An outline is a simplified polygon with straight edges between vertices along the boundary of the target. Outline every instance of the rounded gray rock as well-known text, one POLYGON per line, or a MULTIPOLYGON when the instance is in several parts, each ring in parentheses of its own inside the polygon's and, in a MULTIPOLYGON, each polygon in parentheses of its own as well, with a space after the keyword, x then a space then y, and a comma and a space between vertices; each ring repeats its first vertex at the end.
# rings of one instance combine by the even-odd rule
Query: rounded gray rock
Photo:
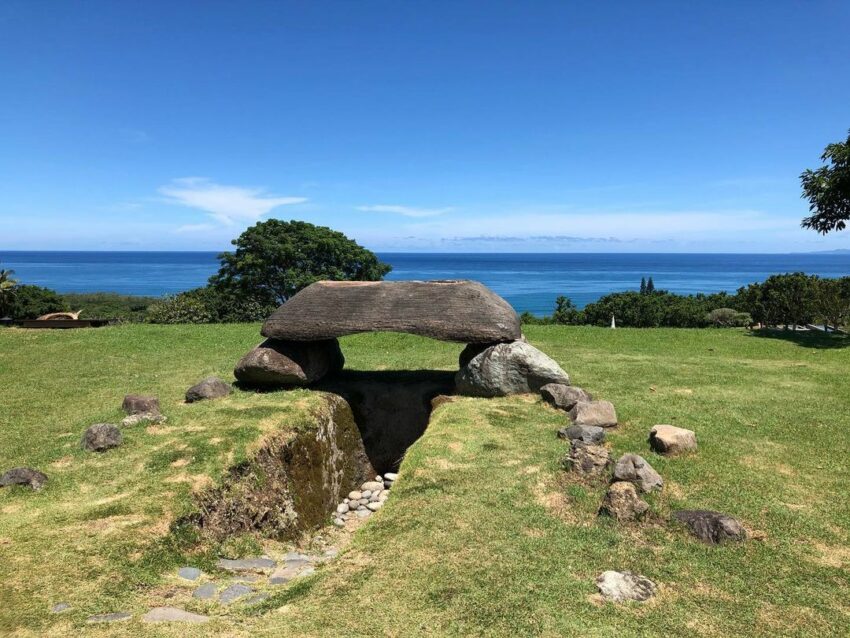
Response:
POLYGON ((674 512, 673 517, 686 526, 692 534, 704 542, 710 544, 718 544, 729 541, 744 541, 747 537, 746 531, 739 521, 733 517, 715 511, 705 510, 682 510, 674 512))
POLYGON ((204 379, 187 390, 185 397, 186 403, 191 403, 203 400, 215 399, 229 395, 232 391, 231 386, 215 376, 211 376, 204 379))
POLYGON ((24 485, 29 487, 35 491, 40 490, 48 481, 48 476, 36 469, 24 467, 17 467, 9 470, 0 476, 0 487, 16 485, 24 485))
POLYGON ((124 397, 122 404, 122 408, 126 414, 131 415, 143 413, 149 413, 156 414, 160 413, 160 405, 157 397, 131 394, 124 397))
POLYGON ((120 446, 124 440, 120 430, 117 426, 110 424, 95 424, 88 428, 83 435, 81 442, 81 448, 87 451, 102 452, 120 446))

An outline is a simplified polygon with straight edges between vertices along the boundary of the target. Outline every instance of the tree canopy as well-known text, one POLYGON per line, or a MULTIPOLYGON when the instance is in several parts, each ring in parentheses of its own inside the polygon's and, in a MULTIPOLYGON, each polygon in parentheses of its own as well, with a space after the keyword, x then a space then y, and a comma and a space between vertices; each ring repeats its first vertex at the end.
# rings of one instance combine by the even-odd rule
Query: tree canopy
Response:
POLYGON ((17 284, 16 280, 12 278, 14 271, 10 270, 0 269, 0 317, 3 317, 8 312, 14 297, 17 284))
POLYGON ((803 197, 809 201, 809 208, 811 215, 802 221, 802 226, 825 234, 831 231, 845 229, 847 220, 850 219, 850 131, 846 141, 828 145, 820 159, 826 164, 815 170, 808 169, 801 174, 803 197))
POLYGON ((302 221, 284 221, 272 219, 250 227, 232 242, 236 251, 219 254, 221 264, 219 272, 210 279, 211 286, 238 299, 273 305, 281 304, 305 287, 319 280, 343 280, 378 281, 391 270, 390 266, 379 261, 376 255, 339 232, 302 221))

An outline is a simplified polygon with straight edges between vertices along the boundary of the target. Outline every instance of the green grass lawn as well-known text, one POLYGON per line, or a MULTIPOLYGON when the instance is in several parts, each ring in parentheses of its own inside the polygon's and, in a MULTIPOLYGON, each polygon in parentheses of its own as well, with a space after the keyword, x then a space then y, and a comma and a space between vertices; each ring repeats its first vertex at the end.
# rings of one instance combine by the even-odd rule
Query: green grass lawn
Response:
MULTIPOLYGON (((175 583, 173 569, 189 560, 211 571, 214 556, 234 548, 194 543, 192 536, 169 530, 171 521, 191 508, 190 490, 214 482, 265 433, 307 419, 315 396, 307 391, 256 394, 240 391, 219 402, 183 405, 182 394, 194 381, 212 373, 227 378, 236 359, 259 340, 257 326, 125 326, 67 332, 0 330, 0 469, 20 465, 40 467, 52 480, 39 494, 16 488, 0 489, 0 634, 18 635, 309 636, 430 636, 847 635, 850 624, 850 469, 850 340, 783 335, 765 339, 737 330, 642 330, 527 326, 528 339, 560 362, 576 383, 617 406, 621 426, 608 437, 615 454, 631 451, 644 455, 665 478, 665 491, 649 498, 652 516, 640 525, 619 525, 595 517, 605 486, 583 485, 558 470, 566 446, 553 435, 567 418, 534 397, 456 400, 437 409, 426 434, 408 452, 389 503, 357 531, 341 555, 305 580, 281 589, 259 607, 214 608, 190 599, 191 588, 175 583), (88 424, 119 420, 121 397, 131 391, 157 394, 170 421, 162 426, 125 430, 125 446, 96 457, 79 450, 79 437, 88 424), (669 522, 671 509, 713 508, 739 517, 755 538, 741 545, 706 547, 669 522), (594 577, 605 569, 632 569, 660 583, 660 595, 645 605, 603 605, 595 599, 594 577), (134 621, 111 626, 85 627, 87 615, 124 609, 140 614, 153 604, 172 604, 215 616, 203 627, 146 626, 134 621), (697 453, 668 460, 648 451, 647 430, 661 422, 695 429, 701 446, 697 453), (64 600, 74 609, 59 616, 48 613, 51 605, 64 600)), ((355 369, 453 369, 461 347, 403 335, 359 335, 341 340, 348 367, 355 369)), ((238 539, 257 551, 262 540, 238 539)), ((280 549, 262 541, 265 551, 280 549)))

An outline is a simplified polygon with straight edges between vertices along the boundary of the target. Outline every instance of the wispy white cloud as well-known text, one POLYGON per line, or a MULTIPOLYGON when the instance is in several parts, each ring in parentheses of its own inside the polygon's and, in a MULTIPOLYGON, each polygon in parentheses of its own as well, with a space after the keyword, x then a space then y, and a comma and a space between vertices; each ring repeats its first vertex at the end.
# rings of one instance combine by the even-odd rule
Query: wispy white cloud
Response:
POLYGON ((182 234, 187 233, 194 233, 210 231, 217 228, 211 224, 187 224, 179 227, 174 230, 174 232, 182 234))
POLYGON ((449 212, 453 210, 451 207, 439 208, 420 208, 398 205, 370 205, 368 206, 358 206, 357 210, 367 212, 390 213, 415 218, 435 217, 449 212))
POLYGON ((172 180, 171 184, 159 187, 158 192, 165 197, 165 202, 203 211, 221 223, 227 225, 232 225, 238 222, 256 221, 279 206, 299 204, 308 200, 302 197, 278 197, 269 195, 265 189, 246 187, 222 185, 201 177, 186 177, 172 180))
POLYGON ((479 216, 462 219, 442 220, 425 220, 408 225, 408 230, 421 234, 440 237, 475 236, 480 234, 483 222, 485 222, 488 236, 532 237, 557 235, 604 238, 615 238, 625 241, 637 239, 648 240, 661 238, 724 237, 738 233, 774 231, 788 226, 788 220, 753 210, 700 210, 621 212, 612 212, 601 210, 571 210, 560 213, 517 210, 496 212, 484 218, 479 216))

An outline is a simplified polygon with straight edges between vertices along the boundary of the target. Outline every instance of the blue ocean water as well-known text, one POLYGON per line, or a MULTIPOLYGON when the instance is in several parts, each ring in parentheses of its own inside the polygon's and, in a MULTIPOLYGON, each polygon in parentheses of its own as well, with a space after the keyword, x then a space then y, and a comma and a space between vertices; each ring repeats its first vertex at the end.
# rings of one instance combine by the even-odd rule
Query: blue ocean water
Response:
MULTIPOLYGON (((551 313, 557 295, 568 295, 577 305, 582 306, 610 292, 638 288, 642 276, 652 276, 656 287, 683 294, 726 291, 733 292, 742 285, 762 280, 771 274, 798 271, 829 277, 850 276, 850 253, 740 254, 494 254, 379 253, 380 258, 393 266, 389 280, 470 279, 481 281, 507 299, 519 312, 526 311, 541 315, 551 313)), ((127 294, 156 296, 178 292, 203 285, 217 268, 216 252, 40 252, 0 251, 0 267, 15 269, 18 280, 67 292, 109 291, 127 294)))

